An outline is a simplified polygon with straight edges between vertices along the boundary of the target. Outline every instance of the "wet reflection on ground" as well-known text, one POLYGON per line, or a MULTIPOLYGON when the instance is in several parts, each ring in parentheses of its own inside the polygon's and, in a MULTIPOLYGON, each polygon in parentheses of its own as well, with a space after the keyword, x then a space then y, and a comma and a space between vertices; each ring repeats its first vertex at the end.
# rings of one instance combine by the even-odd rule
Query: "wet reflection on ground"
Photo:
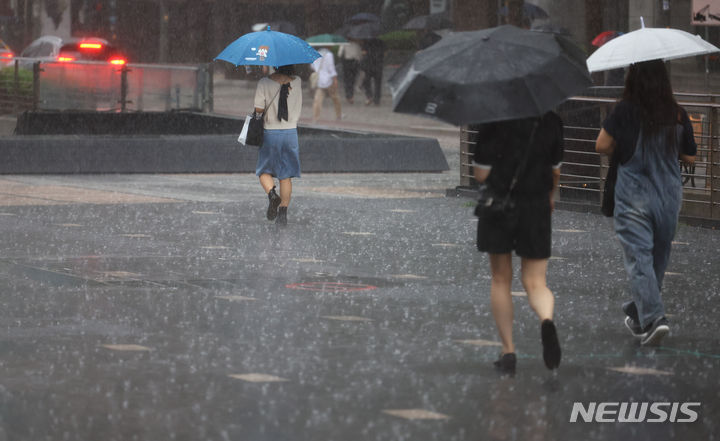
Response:
MULTIPOLYGON (((556 316, 565 358, 554 375, 543 367, 538 327, 519 283, 515 285, 517 369, 515 376, 499 376, 491 366, 499 351, 488 298, 490 280, 487 259, 475 251, 473 210, 465 199, 427 198, 342 197, 299 185, 285 230, 264 220, 264 200, 251 176, 135 176, 131 191, 160 201, 109 202, 102 204, 11 205, 0 208, 2 335, 0 342, 0 439, 404 440, 711 439, 720 421, 717 372, 720 364, 720 344, 715 337, 720 303, 716 253, 720 240, 717 231, 680 226, 664 291, 673 332, 661 348, 640 348, 623 327, 620 306, 626 290, 620 252, 609 219, 559 210, 554 217, 554 256, 550 263, 549 284, 556 294, 556 316), (701 402, 698 421, 691 423, 569 422, 575 403, 632 402, 701 402), (207 191, 201 199, 188 189, 201 186, 207 191)), ((125 177, 54 178, 53 184, 109 188, 125 177)), ((316 181, 362 184, 362 177, 318 176, 316 181)), ((375 176, 376 185, 392 186, 389 176, 375 176)))

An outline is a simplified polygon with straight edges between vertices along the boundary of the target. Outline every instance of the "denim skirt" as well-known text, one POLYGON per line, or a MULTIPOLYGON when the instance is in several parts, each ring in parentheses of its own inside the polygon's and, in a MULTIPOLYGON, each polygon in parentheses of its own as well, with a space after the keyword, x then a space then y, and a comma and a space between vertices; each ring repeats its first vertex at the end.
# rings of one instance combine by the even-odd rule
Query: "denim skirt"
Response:
POLYGON ((298 142, 297 129, 267 130, 267 128, 264 132, 263 146, 258 150, 258 156, 256 168, 256 175, 269 174, 281 180, 300 176, 299 146, 298 142))

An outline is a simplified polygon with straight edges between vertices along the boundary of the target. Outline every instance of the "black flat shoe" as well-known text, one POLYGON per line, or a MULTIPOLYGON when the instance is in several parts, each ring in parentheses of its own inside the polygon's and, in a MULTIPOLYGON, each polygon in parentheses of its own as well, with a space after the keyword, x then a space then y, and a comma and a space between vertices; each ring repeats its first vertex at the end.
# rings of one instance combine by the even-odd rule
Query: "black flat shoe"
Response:
POLYGON ((276 192, 274 186, 268 193, 269 204, 267 211, 266 216, 268 220, 275 220, 277 216, 279 206, 281 202, 281 198, 276 192))
POLYGON ((506 353, 501 355, 499 359, 493 363, 496 369, 501 372, 508 373, 515 373, 516 367, 516 357, 515 353, 506 353))
POLYGON ((541 337, 543 348, 543 357, 546 367, 551 370, 559 367, 561 356, 561 351, 556 329, 552 320, 546 319, 541 323, 541 337))

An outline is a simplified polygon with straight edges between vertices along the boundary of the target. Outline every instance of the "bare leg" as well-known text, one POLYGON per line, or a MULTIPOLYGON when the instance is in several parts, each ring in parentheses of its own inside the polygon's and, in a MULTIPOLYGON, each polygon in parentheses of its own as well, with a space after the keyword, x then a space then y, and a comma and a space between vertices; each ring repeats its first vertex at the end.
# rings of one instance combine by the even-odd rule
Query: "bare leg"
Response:
POLYGON ((265 173, 266 174, 261 174, 259 177, 260 184, 261 184, 266 194, 270 192, 275 185, 274 182, 272 175, 265 173))
POLYGON ((336 119, 340 120, 342 118, 341 101, 339 96, 338 87, 337 85, 332 85, 328 90, 331 98, 333 101, 336 115, 336 119))
POLYGON ((292 183, 291 178, 287 178, 279 181, 280 187, 280 195, 282 202, 280 203, 280 207, 288 207, 291 199, 292 187, 292 183))
POLYGON ((313 103, 313 121, 317 121, 320 117, 323 102, 325 93, 324 89, 318 87, 315 91, 313 103))
POLYGON ((541 321, 541 337, 543 348, 543 359, 547 368, 552 369, 558 368, 561 358, 561 350, 555 326, 552 321, 554 306, 554 298, 552 293, 548 288, 546 282, 546 276, 548 259, 530 259, 522 258, 522 281, 528 295, 529 303, 541 321))
POLYGON ((522 282, 528 296, 529 304, 538 316, 541 322, 547 319, 552 320, 554 307, 554 298, 552 293, 548 288, 546 282, 546 275, 548 263, 548 259, 531 259, 523 258, 521 262, 522 268, 522 282))
POLYGON ((502 343, 502 353, 513 353, 515 350, 512 338, 513 314, 513 307, 511 293, 512 271, 512 255, 508 253, 506 254, 489 254, 492 275, 491 288, 491 307, 496 324, 502 343))

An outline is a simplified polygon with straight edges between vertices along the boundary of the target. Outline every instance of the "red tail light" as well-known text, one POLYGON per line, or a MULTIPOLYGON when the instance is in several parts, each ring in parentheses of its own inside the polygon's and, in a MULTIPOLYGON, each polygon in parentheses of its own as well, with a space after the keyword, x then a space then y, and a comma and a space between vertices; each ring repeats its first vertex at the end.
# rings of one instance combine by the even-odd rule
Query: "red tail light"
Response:
POLYGON ((75 59, 74 57, 61 55, 61 56, 58 57, 58 61, 63 62, 70 62, 75 61, 75 59))
POLYGON ((116 57, 109 59, 109 62, 114 65, 122 65, 126 64, 126 60, 122 58, 116 57))
POLYGON ((79 46, 81 49, 92 50, 98 50, 102 49, 103 45, 100 43, 80 43, 79 46))

